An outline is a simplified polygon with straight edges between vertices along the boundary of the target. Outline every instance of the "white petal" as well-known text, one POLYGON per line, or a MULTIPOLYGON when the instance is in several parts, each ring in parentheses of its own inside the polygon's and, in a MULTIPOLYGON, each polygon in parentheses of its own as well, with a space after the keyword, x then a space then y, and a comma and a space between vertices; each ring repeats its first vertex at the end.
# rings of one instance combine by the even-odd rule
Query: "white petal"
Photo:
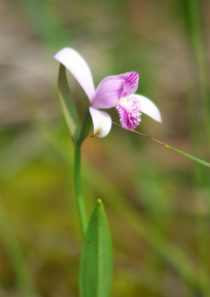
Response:
POLYGON ((92 76, 90 69, 88 65, 81 55, 78 52, 71 48, 64 48, 59 51, 59 52, 55 54, 54 58, 66 67, 72 74, 81 86, 90 100, 92 99, 95 93, 95 89, 92 76))
POLYGON ((92 118, 94 130, 94 135, 99 137, 103 137, 107 136, 111 129, 112 123, 111 117, 107 113, 96 109, 92 107, 90 107, 89 110, 92 118))
POLYGON ((157 121, 158 122, 162 122, 161 115, 161 114, 158 108, 151 100, 144 96, 135 94, 134 96, 139 100, 140 104, 140 108, 142 113, 144 113, 149 116, 153 119, 157 121))

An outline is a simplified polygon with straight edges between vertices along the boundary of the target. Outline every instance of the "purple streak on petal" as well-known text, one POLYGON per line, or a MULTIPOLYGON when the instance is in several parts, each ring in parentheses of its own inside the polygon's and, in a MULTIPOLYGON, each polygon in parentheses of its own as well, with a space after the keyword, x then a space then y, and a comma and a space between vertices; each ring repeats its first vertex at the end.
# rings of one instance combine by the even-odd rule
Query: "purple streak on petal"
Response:
POLYGON ((124 74, 121 75, 125 82, 122 96, 127 96, 131 94, 135 93, 138 87, 139 79, 139 74, 137 72, 133 71, 132 72, 128 72, 124 74))
POLYGON ((135 129, 138 125, 140 121, 141 111, 139 100, 136 100, 135 96, 131 95, 126 97, 125 97, 120 100, 118 106, 117 104, 116 108, 119 114, 121 126, 126 129, 131 130, 135 129))
POLYGON ((102 80, 97 87, 95 95, 91 103, 94 108, 101 108, 105 109, 109 108, 114 107, 118 104, 119 99, 123 97, 131 94, 137 90, 139 77, 138 73, 134 72, 129 72, 127 73, 121 74, 107 77, 102 80))

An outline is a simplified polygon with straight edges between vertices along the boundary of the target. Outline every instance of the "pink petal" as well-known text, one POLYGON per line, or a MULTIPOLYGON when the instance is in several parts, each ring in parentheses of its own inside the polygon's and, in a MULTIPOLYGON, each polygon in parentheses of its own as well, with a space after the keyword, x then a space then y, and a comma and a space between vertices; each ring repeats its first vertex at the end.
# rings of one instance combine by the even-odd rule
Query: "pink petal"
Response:
POLYGON ((90 107, 89 110, 92 118, 94 131, 94 135, 102 138, 103 137, 107 136, 111 129, 112 123, 111 117, 105 112, 100 111, 94 108, 90 107))
POLYGON ((91 102, 91 100, 95 93, 95 89, 92 76, 90 69, 88 65, 81 55, 73 49, 71 48, 62 48, 54 57, 55 59, 66 67, 71 73, 82 87, 91 102))
POLYGON ((137 72, 129 72, 127 73, 121 74, 107 77, 102 80, 97 87, 95 95, 92 101, 92 106, 95 108, 101 108, 105 109, 113 107, 117 105, 120 98, 131 94, 135 92, 138 86, 139 76, 137 72))
POLYGON ((153 119, 158 122, 162 122, 161 115, 161 114, 158 108, 151 100, 144 96, 135 94, 135 98, 139 100, 141 112, 144 113, 149 116, 153 119))
POLYGON ((121 75, 122 77, 125 81, 124 90, 124 95, 122 96, 126 96, 135 93, 138 88, 139 78, 139 74, 137 72, 133 71, 132 72, 128 72, 121 75))

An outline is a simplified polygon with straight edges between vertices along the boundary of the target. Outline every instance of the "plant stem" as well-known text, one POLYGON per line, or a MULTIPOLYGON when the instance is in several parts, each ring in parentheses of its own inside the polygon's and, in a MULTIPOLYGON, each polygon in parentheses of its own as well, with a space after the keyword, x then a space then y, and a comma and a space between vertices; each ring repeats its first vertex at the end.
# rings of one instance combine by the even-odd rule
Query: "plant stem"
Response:
POLYGON ((84 200, 82 191, 81 182, 81 144, 80 142, 76 142, 74 146, 74 183, 76 199, 79 216, 81 231, 84 238, 85 235, 87 223, 87 219, 86 216, 84 200))

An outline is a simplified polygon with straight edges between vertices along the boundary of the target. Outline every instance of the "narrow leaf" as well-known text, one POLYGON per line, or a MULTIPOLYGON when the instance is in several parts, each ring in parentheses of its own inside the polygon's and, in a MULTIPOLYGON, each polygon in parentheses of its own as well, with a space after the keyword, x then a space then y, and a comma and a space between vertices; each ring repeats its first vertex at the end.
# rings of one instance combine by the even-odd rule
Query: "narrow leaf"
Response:
POLYGON ((106 297, 110 296, 112 277, 112 253, 111 238, 109 229, 106 217, 103 206, 101 200, 98 200, 97 204, 91 216, 86 235, 84 243, 84 246, 81 257, 80 270, 80 297, 106 297))
POLYGON ((78 143, 81 144, 82 144, 82 143, 88 135, 88 133, 89 133, 92 122, 91 117, 89 111, 90 110, 88 110, 85 116, 84 120, 82 124, 81 130, 78 138, 78 143))
POLYGON ((79 124, 77 112, 70 94, 70 90, 68 84, 66 76, 65 67, 61 64, 60 64, 58 76, 58 91, 59 97, 64 115, 66 121, 71 135, 73 140, 77 140, 76 139, 79 129, 79 124))

